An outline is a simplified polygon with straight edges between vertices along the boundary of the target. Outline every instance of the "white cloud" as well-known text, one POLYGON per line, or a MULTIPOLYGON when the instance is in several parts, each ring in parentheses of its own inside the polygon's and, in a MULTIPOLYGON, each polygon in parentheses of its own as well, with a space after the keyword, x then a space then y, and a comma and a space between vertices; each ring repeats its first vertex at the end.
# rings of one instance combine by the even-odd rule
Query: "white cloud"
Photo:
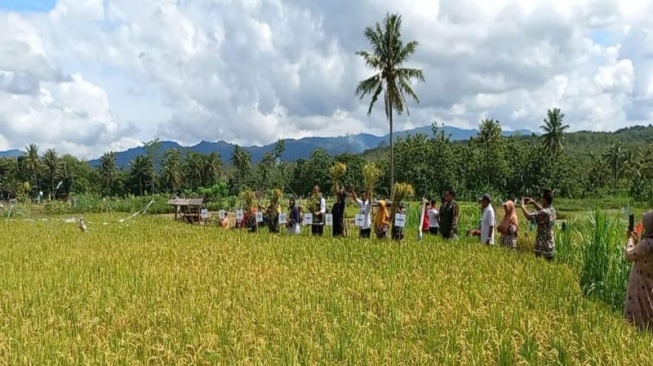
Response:
POLYGON ((377 1, 276 1, 60 0, 51 12, 40 14, 0 13, 0 149, 21 148, 31 142, 84 156, 94 157, 110 149, 121 149, 158 136, 188 144, 203 140, 226 140, 243 144, 267 144, 279 138, 366 132, 381 134, 388 128, 380 105, 367 117, 367 100, 360 101, 353 95, 357 82, 371 74, 353 52, 369 48, 362 34, 365 27, 381 20, 386 11, 400 11, 403 16, 404 37, 421 42, 411 65, 423 68, 427 83, 415 86, 422 103, 410 105, 411 115, 396 118, 397 129, 430 124, 434 120, 462 127, 474 127, 482 117, 499 119, 507 129, 537 129, 548 108, 561 107, 572 129, 613 129, 648 122, 653 94, 652 27, 653 1, 621 2, 614 0, 552 2, 523 0, 482 1, 478 0, 398 0, 381 9, 377 1))

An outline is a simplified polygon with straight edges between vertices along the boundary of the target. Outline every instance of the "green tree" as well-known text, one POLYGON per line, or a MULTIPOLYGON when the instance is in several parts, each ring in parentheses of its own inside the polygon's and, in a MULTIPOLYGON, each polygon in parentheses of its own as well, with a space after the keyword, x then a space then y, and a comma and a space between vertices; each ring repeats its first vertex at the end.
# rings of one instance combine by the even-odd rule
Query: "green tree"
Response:
POLYGON ((172 148, 165 151, 163 159, 161 177, 165 188, 175 193, 180 191, 183 184, 184 175, 180 150, 175 148, 172 148))
POLYGON ((61 177, 62 167, 61 162, 57 153, 55 149, 48 149, 44 154, 42 159, 45 172, 50 183, 50 194, 52 199, 56 198, 56 186, 57 180, 61 177))
POLYGON ((25 168, 26 168, 32 180, 33 185, 29 185, 31 186, 30 190, 38 189, 38 175, 41 173, 42 163, 39 156, 39 148, 36 144, 30 143, 26 148, 25 168))
POLYGON ((355 92, 362 99, 369 94, 372 98, 368 109, 368 115, 371 115, 371 111, 379 96, 383 93, 385 114, 389 124, 390 172, 390 187, 394 187, 394 161, 393 138, 393 111, 400 115, 405 111, 409 114, 409 110, 406 101, 406 96, 411 97, 414 101, 420 102, 411 85, 412 80, 424 81, 422 69, 402 67, 415 52, 418 42, 413 41, 403 44, 401 28, 402 21, 400 15, 387 13, 382 23, 376 23, 374 27, 367 27, 364 33, 372 49, 371 51, 360 51, 355 54, 362 57, 366 65, 377 72, 374 76, 360 82, 355 92))
POLYGON ((118 176, 116 160, 117 157, 115 152, 111 151, 102 155, 100 159, 100 164, 98 168, 100 177, 101 191, 103 195, 110 196, 114 193, 114 185, 118 176))
POLYGON ((544 133, 541 138, 543 146, 553 159, 555 160, 564 147, 565 135, 566 131, 570 126, 563 124, 564 115, 559 108, 555 108, 547 110, 547 118, 543 120, 543 123, 540 127, 544 133))

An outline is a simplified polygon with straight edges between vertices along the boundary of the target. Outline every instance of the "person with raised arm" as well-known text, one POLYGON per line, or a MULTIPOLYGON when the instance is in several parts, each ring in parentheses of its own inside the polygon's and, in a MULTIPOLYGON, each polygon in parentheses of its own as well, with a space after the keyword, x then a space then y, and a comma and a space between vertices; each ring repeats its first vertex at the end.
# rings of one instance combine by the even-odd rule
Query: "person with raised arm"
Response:
POLYGON ((346 195, 343 190, 339 190, 336 194, 336 201, 333 205, 332 210, 332 220, 333 218, 332 235, 333 237, 337 237, 346 236, 346 229, 344 223, 344 218, 346 205, 345 204, 346 195))
POLYGON ((556 254, 555 249, 554 226, 556 218, 556 210, 552 207, 553 199, 553 192, 549 189, 544 189, 542 195, 540 204, 531 198, 521 198, 521 208, 524 215, 527 220, 532 221, 537 225, 537 232, 535 242, 535 253, 536 257, 543 257, 548 261, 552 261, 556 254), (526 207, 530 203, 536 210, 530 213, 526 207))
POLYGON ((653 211, 649 211, 642 216, 643 235, 637 230, 627 231, 627 241, 624 255, 626 260, 633 263, 628 280, 624 310, 624 316, 629 323, 634 325, 640 329, 650 332, 653 332, 653 211))
POLYGON ((350 185, 350 192, 354 201, 356 202, 359 208, 359 214, 363 215, 363 220, 361 228, 360 226, 359 237, 362 238, 370 238, 371 234, 371 222, 372 204, 368 192, 363 192, 362 197, 358 198, 354 189, 353 185, 350 185))

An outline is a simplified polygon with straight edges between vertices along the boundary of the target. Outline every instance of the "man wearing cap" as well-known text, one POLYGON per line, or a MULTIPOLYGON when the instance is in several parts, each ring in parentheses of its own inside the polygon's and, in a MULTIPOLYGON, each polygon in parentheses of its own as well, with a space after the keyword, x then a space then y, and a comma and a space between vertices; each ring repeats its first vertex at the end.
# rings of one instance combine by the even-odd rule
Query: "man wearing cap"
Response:
POLYGON ((486 193, 482 197, 478 198, 481 203, 482 209, 481 227, 480 236, 482 244, 490 245, 494 245, 494 238, 495 216, 495 212, 491 204, 491 199, 490 195, 486 193))

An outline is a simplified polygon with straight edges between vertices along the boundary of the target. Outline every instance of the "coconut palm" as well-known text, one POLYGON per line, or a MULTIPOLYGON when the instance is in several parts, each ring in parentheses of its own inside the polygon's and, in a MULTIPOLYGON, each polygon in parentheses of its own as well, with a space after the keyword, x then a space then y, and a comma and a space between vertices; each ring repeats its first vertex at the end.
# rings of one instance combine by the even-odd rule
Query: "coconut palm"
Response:
POLYGON ((360 51, 355 54, 362 57, 368 67, 378 72, 371 77, 360 82, 355 92, 361 99, 370 94, 372 98, 368 110, 368 117, 382 92, 384 99, 384 110, 389 123, 390 169, 390 186, 394 188, 394 162, 393 139, 393 111, 400 115, 405 111, 409 116, 409 111, 406 101, 406 95, 419 103, 419 98, 413 90, 411 84, 412 80, 424 81, 423 73, 421 69, 403 67, 404 64, 415 51, 418 44, 417 40, 404 44, 402 40, 401 25, 401 15, 387 13, 382 23, 377 23, 372 27, 367 27, 364 33, 372 48, 371 51, 360 51))
POLYGON ((52 198, 55 198, 55 194, 56 188, 55 189, 56 180, 60 178, 62 170, 62 164, 57 153, 55 149, 49 149, 44 153, 42 161, 48 178, 50 182, 50 193, 52 198))
POLYGON ((36 144, 32 143, 26 146, 25 157, 26 155, 25 163, 27 170, 32 177, 34 186, 30 187, 35 190, 38 186, 38 175, 41 173, 42 163, 39 156, 39 148, 36 144))
POLYGON ((543 130, 542 141, 544 147, 550 154, 553 159, 557 158, 559 154, 563 149, 563 144, 565 136, 565 132, 569 127, 569 125, 563 125, 563 120, 565 116, 558 107, 557 108, 547 110, 547 118, 545 119, 540 127, 543 130))

